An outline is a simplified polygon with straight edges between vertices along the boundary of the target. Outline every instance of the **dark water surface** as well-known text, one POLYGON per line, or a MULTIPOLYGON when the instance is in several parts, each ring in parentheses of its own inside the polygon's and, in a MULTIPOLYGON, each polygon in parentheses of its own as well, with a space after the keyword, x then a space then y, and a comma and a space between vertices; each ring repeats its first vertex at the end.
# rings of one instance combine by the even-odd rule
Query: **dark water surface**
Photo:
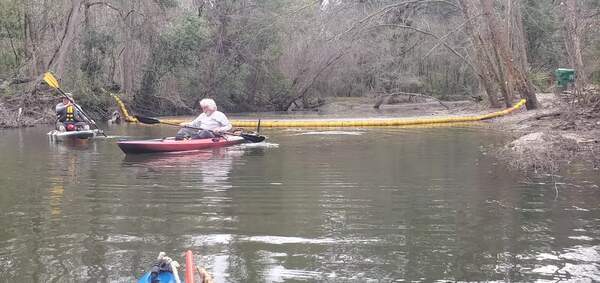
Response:
MULTIPOLYGON (((486 150, 502 141, 499 134, 483 127, 427 128, 390 128, 315 130, 266 130, 270 144, 202 151, 191 154, 174 154, 126 158, 111 138, 82 145, 48 143, 45 127, 0 131, 0 282, 132 282, 146 270, 160 250, 182 262, 185 249, 193 249, 198 262, 212 272, 218 282, 365 282, 466 280, 471 281, 513 281, 600 280, 600 173, 575 166, 558 176, 529 179, 509 171, 486 150)), ((136 137, 161 137, 174 133, 172 128, 126 125, 107 130, 110 135, 136 137)))

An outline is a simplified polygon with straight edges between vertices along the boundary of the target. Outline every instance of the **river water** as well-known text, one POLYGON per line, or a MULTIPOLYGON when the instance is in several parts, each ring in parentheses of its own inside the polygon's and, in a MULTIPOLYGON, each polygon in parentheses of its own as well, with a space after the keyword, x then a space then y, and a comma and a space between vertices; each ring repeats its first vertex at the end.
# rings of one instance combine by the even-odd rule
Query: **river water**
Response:
MULTIPOLYGON (((490 281, 600 281, 600 179, 598 172, 574 165, 557 176, 529 177, 509 170, 488 151, 504 141, 502 135, 484 126, 416 128, 311 129, 264 130, 270 139, 264 144, 245 145, 193 153, 126 157, 115 144, 116 138, 103 139, 87 144, 51 144, 44 134, 50 129, 43 127, 0 131, 0 282, 131 282, 149 268, 159 251, 163 251, 183 263, 183 253, 188 249, 194 251, 196 263, 206 267, 218 282, 291 282, 490 281)), ((108 134, 122 138, 160 137, 174 134, 172 127, 124 125, 108 128, 108 134)))

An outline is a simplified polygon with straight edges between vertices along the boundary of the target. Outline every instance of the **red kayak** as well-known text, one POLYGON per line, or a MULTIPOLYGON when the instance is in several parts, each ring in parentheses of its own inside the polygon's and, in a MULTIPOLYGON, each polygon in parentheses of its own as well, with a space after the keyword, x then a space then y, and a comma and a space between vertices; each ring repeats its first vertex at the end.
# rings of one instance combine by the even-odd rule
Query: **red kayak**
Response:
POLYGON ((239 136, 225 136, 216 138, 202 139, 176 140, 172 138, 145 140, 140 140, 120 141, 116 143, 124 153, 129 154, 154 153, 188 151, 205 149, 209 148, 229 146, 244 143, 245 139, 239 136))

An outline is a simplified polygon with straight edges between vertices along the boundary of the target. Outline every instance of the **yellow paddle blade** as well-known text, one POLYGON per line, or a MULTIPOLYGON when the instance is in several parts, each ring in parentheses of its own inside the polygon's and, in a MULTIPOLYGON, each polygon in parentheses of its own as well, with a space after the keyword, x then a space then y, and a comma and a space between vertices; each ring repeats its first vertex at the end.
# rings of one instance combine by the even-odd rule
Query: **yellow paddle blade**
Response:
POLYGON ((58 81, 56 79, 50 72, 46 72, 44 75, 43 80, 51 87, 55 89, 58 89, 59 87, 58 81))

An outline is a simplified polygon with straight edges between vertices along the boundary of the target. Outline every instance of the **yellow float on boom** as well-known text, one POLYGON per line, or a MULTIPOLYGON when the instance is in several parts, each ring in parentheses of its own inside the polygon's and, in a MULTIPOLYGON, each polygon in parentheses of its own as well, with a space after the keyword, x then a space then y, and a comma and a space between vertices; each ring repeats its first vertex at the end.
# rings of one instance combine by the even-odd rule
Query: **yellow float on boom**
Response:
POLYGON ((122 101, 116 94, 110 93, 110 94, 115 100, 123 117, 126 122, 138 122, 136 118, 130 115, 127 109, 122 101))

